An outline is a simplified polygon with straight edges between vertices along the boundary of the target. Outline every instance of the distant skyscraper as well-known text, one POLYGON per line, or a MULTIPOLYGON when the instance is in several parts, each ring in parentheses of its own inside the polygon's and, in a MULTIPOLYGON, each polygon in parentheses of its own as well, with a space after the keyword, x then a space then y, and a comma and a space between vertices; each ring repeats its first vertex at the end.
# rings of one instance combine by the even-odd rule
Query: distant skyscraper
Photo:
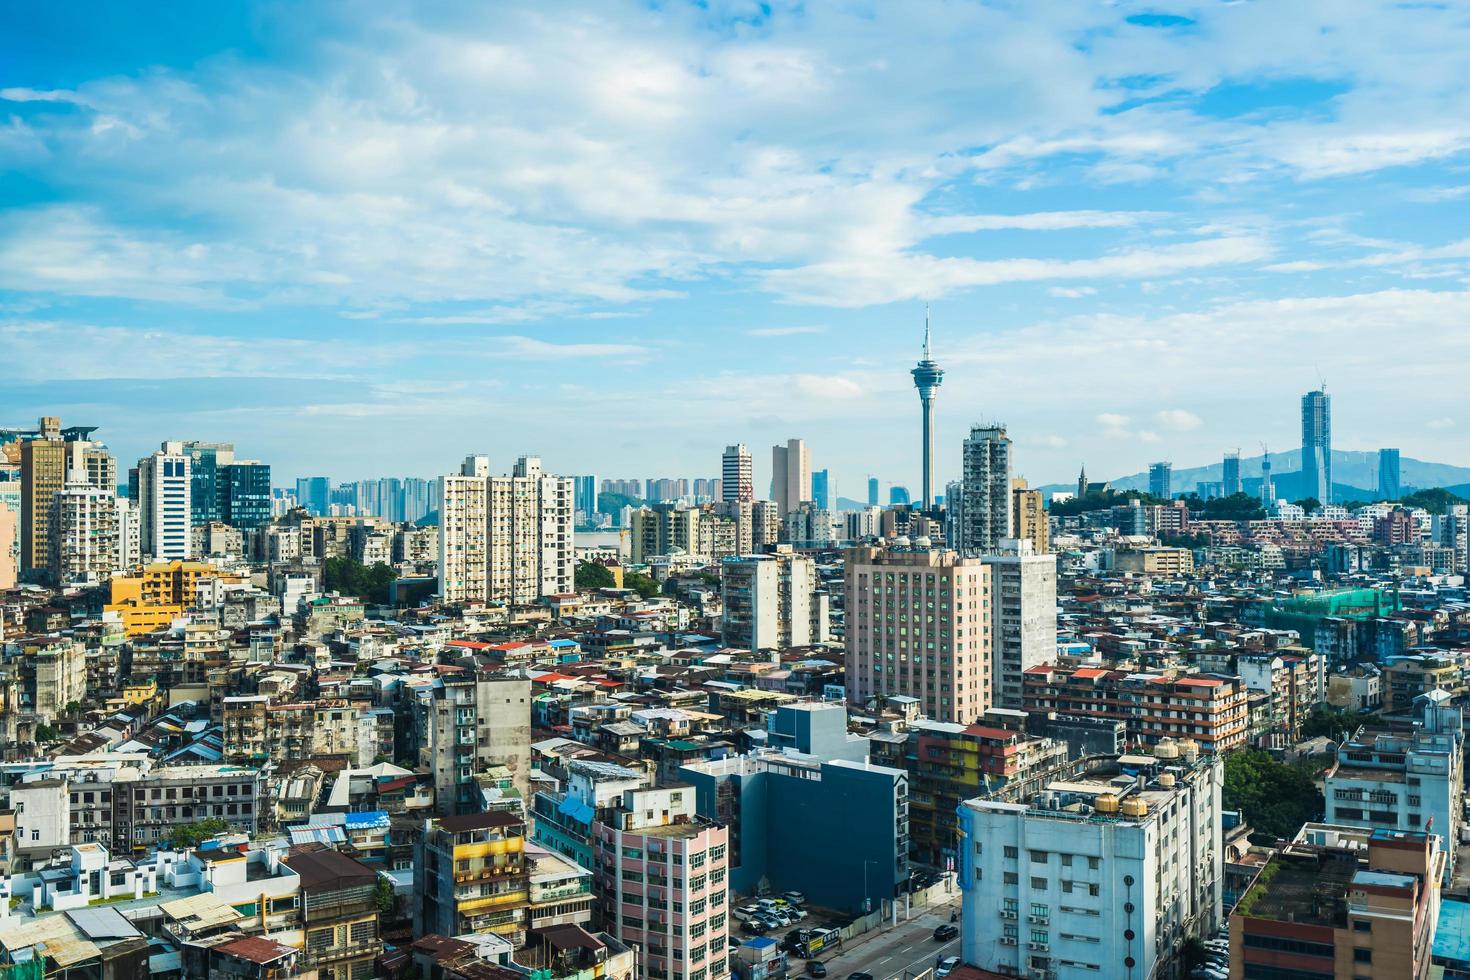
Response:
POLYGON ((721 499, 725 501, 754 501, 753 463, 750 451, 743 443, 725 447, 722 463, 721 499))
POLYGON ((1259 491, 1262 505, 1269 509, 1275 506, 1276 501, 1274 483, 1272 474, 1269 450, 1263 444, 1262 479, 1259 491))
POLYGON ((1381 448, 1378 455, 1378 495, 1384 500, 1397 500, 1401 495, 1402 491, 1400 477, 1400 450, 1396 448, 1381 448))
POLYGON ((1238 452, 1226 454, 1223 459, 1222 474, 1222 491, 1225 496, 1230 496, 1242 492, 1242 486, 1240 474, 1240 456, 1238 452))
POLYGON ((1330 503, 1332 494, 1331 427, 1331 400, 1323 388, 1304 394, 1301 403, 1302 435, 1302 492, 1324 504, 1330 503))
POLYGON ((575 510, 584 514, 589 515, 596 513, 597 495, 597 481, 595 476, 588 475, 572 477, 574 488, 574 502, 575 510))
POLYGON ((811 500, 811 470, 809 450, 802 439, 793 438, 784 446, 773 446, 773 467, 772 492, 782 518, 788 513, 798 508, 802 501, 811 500))
POLYGON ((898 485, 894 485, 890 487, 889 496, 889 501, 890 505, 906 505, 911 503, 911 496, 908 488, 898 485))
POLYGON ((1003 425, 974 426, 964 444, 961 513, 957 539, 961 553, 970 556, 994 553, 1003 539, 1012 537, 1011 526, 1012 507, 1011 490, 1011 443, 1003 425))
POLYGON ((331 489, 330 478, 323 476, 298 478, 296 482, 296 495, 298 504, 314 516, 326 516, 330 510, 330 495, 331 489))
POLYGON ((868 478, 868 506, 879 506, 879 497, 880 487, 879 480, 875 477, 868 478))
POLYGON ((924 347, 921 359, 911 373, 921 401, 922 451, 921 507, 926 509, 931 506, 933 499, 933 489, 934 401, 943 379, 943 371, 931 357, 929 316, 926 306, 924 347))
POLYGON ((270 522, 271 514, 271 472, 269 464, 252 460, 237 460, 219 468, 218 481, 221 510, 220 519, 234 528, 245 530, 257 529, 270 522))
POLYGON ((1149 492, 1152 496, 1170 500, 1172 494, 1172 463, 1167 461, 1159 461, 1151 464, 1149 468, 1149 492))
POLYGON ((812 498, 818 508, 823 509, 833 509, 833 498, 829 470, 823 469, 812 473, 812 498))

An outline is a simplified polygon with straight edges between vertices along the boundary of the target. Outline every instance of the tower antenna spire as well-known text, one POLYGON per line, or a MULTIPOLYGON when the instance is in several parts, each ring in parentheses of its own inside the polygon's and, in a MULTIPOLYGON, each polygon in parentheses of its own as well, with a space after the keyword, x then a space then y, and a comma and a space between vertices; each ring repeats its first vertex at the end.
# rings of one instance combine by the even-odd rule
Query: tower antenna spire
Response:
POLYGON ((925 329, 923 359, 927 361, 931 359, 931 350, 930 341, 931 337, 930 320, 930 310, 929 305, 926 301, 925 306, 925 329))

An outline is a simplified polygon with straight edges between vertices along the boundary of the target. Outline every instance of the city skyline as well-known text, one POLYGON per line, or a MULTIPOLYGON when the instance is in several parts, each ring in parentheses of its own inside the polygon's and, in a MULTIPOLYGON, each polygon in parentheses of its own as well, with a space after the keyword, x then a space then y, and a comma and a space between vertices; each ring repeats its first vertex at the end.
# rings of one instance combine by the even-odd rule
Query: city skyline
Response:
POLYGON ((560 25, 523 8, 459 15, 321 7, 296 15, 242 3, 140 29, 125 7, 10 11, 0 98, 12 123, 0 155, 15 177, 0 194, 0 339, 8 353, 0 421, 23 425, 42 412, 101 422, 119 459, 137 459, 165 438, 250 443, 286 486, 298 476, 438 472, 441 460, 485 451, 500 464, 536 452, 556 471, 712 474, 722 445, 770 446, 799 434, 838 488, 859 488, 869 471, 921 493, 910 367, 920 307, 930 301, 947 380, 938 417, 935 486, 958 478, 963 434, 974 421, 1004 416, 1016 446, 1015 471, 1037 485, 1069 482, 1083 461, 1099 476, 1139 472, 1161 456, 1203 463, 1239 445, 1297 446, 1296 400, 1325 375, 1335 398, 1335 447, 1470 463, 1470 436, 1453 393, 1467 354, 1467 187, 1462 173, 1470 132, 1453 125, 1467 30, 1449 12, 1300 7, 1268 14, 1245 4, 1143 14, 1116 7, 921 8, 872 16, 777 6, 752 13, 598 5, 560 25), (1251 42, 1268 33, 1312 55, 1289 63, 1251 42))

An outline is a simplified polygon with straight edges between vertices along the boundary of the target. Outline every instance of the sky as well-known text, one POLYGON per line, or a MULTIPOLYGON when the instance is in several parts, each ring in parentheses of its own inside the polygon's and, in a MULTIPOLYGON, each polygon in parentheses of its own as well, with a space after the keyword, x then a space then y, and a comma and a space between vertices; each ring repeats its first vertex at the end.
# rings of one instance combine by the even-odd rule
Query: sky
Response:
POLYGON ((1007 424, 1018 472, 1038 483, 1127 475, 1158 459, 1199 466, 1228 450, 1299 445, 1299 396, 1326 380, 1338 449, 1399 446, 1405 456, 1470 465, 1470 57, 1470 6, 1437 2, 950 2, 242 3, 204 4, 10 4, 0 14, 0 425, 26 425, 42 413, 93 426, 126 463, 168 438, 234 441, 240 454, 272 462, 278 486, 309 473, 344 479, 451 472, 472 451, 506 471, 517 454, 539 454, 551 471, 612 477, 715 476, 726 443, 752 446, 758 487, 769 478, 771 444, 802 436, 844 496, 863 497, 868 475, 918 490, 919 405, 908 372, 919 355, 926 302, 945 379, 937 401, 939 484, 956 476, 970 423, 1007 424))

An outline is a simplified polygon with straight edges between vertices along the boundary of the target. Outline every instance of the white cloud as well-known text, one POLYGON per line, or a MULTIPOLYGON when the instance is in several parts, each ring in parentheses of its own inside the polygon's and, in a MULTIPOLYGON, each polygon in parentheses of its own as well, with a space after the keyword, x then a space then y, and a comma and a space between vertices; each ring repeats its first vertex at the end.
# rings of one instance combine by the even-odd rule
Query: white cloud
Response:
POLYGON ((1189 411, 1181 409, 1168 409, 1157 412, 1154 417, 1157 423, 1162 427, 1171 431, 1180 432, 1186 432, 1199 428, 1202 424, 1202 419, 1197 415, 1189 411))
POLYGON ((1049 295, 1058 298, 1067 298, 1076 299, 1096 295, 1097 291, 1094 287, 1083 286, 1071 287, 1054 286, 1048 288, 1049 295))
POLYGON ((998 230, 1020 230, 1043 231, 1131 227, 1141 222, 1161 217, 1153 212, 1116 212, 1084 210, 1018 214, 958 215, 928 218, 922 224, 923 231, 932 236, 998 230))
POLYGON ((786 327, 776 327, 756 328, 745 330, 744 333, 748 336, 760 338, 775 338, 799 335, 818 334, 826 332, 826 326, 788 326, 786 327))
POLYGON ((1438 417, 1428 421, 1426 424, 1429 429, 1437 431, 1442 431, 1453 428, 1455 424, 1454 419, 1449 417, 1438 417))

